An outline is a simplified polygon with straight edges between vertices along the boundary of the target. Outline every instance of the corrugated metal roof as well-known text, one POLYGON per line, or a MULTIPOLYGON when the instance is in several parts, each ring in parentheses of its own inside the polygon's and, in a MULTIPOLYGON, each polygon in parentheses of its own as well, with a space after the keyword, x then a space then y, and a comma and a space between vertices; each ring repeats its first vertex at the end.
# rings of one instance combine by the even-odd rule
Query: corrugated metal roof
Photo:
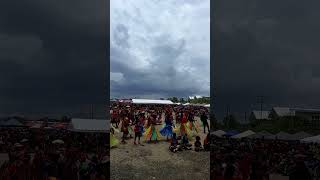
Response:
POLYGON ((107 120, 89 119, 87 119, 73 118, 71 122, 71 129, 72 131, 83 132, 109 132, 110 126, 110 122, 107 120))
POLYGON ((284 116, 293 116, 297 113, 295 112, 305 112, 316 113, 320 113, 320 109, 313 109, 301 108, 297 108, 281 107, 274 107, 273 109, 277 114, 277 115, 281 117, 284 116))
POLYGON ((270 111, 258 111, 254 110, 253 112, 252 110, 253 116, 254 114, 255 119, 269 119, 269 117, 270 111))
POLYGON ((19 120, 12 118, 8 120, 5 120, 1 121, 1 126, 24 126, 19 120))
POLYGON ((295 111, 296 112, 307 112, 316 113, 320 113, 320 109, 314 109, 300 108, 292 108, 291 110, 295 111))
POLYGON ((277 115, 281 117, 284 116, 294 116, 295 114, 295 112, 289 108, 287 107, 274 107, 273 109, 276 113, 277 115))

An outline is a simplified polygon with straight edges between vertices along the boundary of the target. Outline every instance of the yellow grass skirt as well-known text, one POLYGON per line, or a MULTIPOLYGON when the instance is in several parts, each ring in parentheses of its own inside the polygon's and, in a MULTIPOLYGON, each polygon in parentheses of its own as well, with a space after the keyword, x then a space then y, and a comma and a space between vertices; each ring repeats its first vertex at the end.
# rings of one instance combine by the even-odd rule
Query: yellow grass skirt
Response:
POLYGON ((158 131, 155 126, 149 126, 146 130, 144 134, 145 138, 145 140, 159 140, 160 135, 158 131))
POLYGON ((110 147, 113 147, 118 145, 119 143, 118 139, 116 138, 114 134, 110 133, 110 147))
POLYGON ((191 140, 192 138, 192 132, 189 128, 188 123, 184 123, 180 124, 180 125, 175 132, 180 136, 187 135, 188 139, 191 140))

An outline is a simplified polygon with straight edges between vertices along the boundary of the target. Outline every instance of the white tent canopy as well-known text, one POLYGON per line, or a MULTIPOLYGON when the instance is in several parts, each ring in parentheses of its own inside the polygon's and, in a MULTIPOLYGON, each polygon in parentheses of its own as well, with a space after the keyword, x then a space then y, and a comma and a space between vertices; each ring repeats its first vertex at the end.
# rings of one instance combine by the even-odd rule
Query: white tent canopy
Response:
POLYGON ((320 143, 320 135, 316 135, 318 136, 314 136, 306 138, 300 140, 301 142, 310 143, 320 143))
POLYGON ((233 136, 230 138, 234 138, 239 139, 247 137, 255 134, 256 133, 250 130, 246 130, 248 131, 245 131, 239 134, 233 136))
POLYGON ((222 130, 218 130, 211 133, 212 134, 216 136, 221 137, 225 134, 227 133, 222 130))
POLYGON ((206 104, 206 105, 203 106, 205 107, 210 107, 210 104, 206 104))
POLYGON ((262 131, 260 132, 256 133, 252 135, 248 136, 248 138, 264 138, 271 137, 274 135, 266 131, 262 131))
POLYGON ((281 140, 292 140, 293 136, 292 134, 289 134, 285 132, 282 131, 278 133, 274 136, 278 139, 281 140))
POLYGON ((70 130, 76 132, 97 132, 108 133, 110 128, 108 120, 89 119, 87 119, 73 118, 71 122, 71 126, 70 130))
POLYGON ((303 131, 296 133, 292 135, 292 140, 299 140, 307 138, 312 136, 312 135, 307 133, 303 131))
POLYGON ((132 99, 132 103, 135 104, 174 104, 172 101, 168 100, 159 100, 143 99, 132 99))

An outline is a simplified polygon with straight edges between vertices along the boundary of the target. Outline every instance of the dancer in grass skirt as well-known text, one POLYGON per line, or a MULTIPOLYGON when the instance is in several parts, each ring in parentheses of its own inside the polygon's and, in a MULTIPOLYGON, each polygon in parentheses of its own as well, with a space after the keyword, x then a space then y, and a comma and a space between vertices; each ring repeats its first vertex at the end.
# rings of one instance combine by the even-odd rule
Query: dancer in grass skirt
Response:
POLYGON ((115 131, 116 131, 114 127, 111 125, 110 132, 110 144, 111 148, 117 146, 119 144, 119 140, 115 137, 115 131))
POLYGON ((134 143, 136 146, 136 139, 138 139, 138 144, 142 145, 140 143, 140 139, 142 135, 144 132, 144 115, 141 115, 140 118, 137 119, 135 123, 134 129, 135 133, 134 143))
POLYGON ((188 118, 188 125, 189 129, 193 132, 194 131, 197 133, 199 133, 199 128, 196 124, 195 122, 194 115, 191 113, 189 113, 188 118))
POLYGON ((181 122, 179 130, 179 134, 182 138, 185 134, 191 141, 192 137, 192 133, 188 126, 186 113, 183 113, 182 116, 181 122))
POLYGON ((126 116, 122 121, 122 124, 121 131, 123 134, 121 143, 125 144, 126 143, 125 140, 126 139, 128 134, 129 134, 128 128, 129 124, 129 120, 126 116))
POLYGON ((167 137, 167 142, 169 139, 169 137, 172 138, 173 132, 173 121, 172 114, 170 117, 170 112, 167 112, 165 116, 166 116, 165 121, 164 127, 160 130, 161 135, 165 137, 167 137))
POLYGON ((133 138, 134 133, 135 133, 132 127, 132 124, 133 120, 129 119, 128 131, 129 137, 129 138, 133 138))
POLYGON ((159 132, 156 128, 156 123, 157 123, 155 118, 151 117, 149 117, 148 122, 147 128, 145 134, 144 132, 146 141, 150 142, 153 141, 156 143, 158 141, 159 137, 160 137, 159 132))
POLYGON ((119 122, 119 114, 117 113, 119 113, 117 108, 116 106, 114 110, 112 110, 111 120, 111 124, 115 124, 116 126, 116 128, 118 128, 119 122))

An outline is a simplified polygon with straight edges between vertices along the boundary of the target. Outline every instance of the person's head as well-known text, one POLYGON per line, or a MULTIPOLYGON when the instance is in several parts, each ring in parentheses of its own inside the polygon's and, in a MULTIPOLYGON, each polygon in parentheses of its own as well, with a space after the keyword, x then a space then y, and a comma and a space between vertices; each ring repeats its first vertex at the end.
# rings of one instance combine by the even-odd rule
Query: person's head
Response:
POLYGON ((176 139, 176 133, 173 133, 173 138, 176 139))
POLYGON ((196 136, 196 140, 199 141, 200 141, 201 138, 198 136, 196 136))

